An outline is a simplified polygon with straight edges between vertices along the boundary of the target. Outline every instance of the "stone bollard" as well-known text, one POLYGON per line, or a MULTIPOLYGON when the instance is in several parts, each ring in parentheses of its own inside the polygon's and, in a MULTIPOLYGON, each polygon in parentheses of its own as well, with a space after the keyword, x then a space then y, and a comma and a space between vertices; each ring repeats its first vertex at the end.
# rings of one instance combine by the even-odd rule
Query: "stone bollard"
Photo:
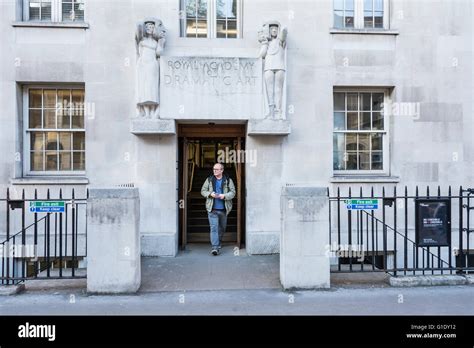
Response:
POLYGON ((87 209, 88 218, 87 245, 87 291, 91 293, 136 293, 141 285, 141 268, 139 228, 140 207, 139 202, 139 192, 137 188, 90 188, 87 209))
POLYGON ((281 238, 280 261, 280 280, 284 289, 300 288, 304 289, 325 288, 330 288, 330 260, 327 254, 327 246, 329 242, 329 218, 327 189, 322 187, 283 187, 281 201, 281 238))

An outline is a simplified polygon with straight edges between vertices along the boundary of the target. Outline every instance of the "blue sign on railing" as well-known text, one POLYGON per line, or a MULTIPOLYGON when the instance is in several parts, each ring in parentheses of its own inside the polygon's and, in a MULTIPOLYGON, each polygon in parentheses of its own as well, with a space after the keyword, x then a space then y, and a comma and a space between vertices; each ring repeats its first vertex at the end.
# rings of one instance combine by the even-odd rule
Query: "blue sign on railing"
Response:
POLYGON ((35 213, 64 213, 65 211, 65 202, 63 201, 33 201, 35 202, 30 202, 29 211, 35 213))

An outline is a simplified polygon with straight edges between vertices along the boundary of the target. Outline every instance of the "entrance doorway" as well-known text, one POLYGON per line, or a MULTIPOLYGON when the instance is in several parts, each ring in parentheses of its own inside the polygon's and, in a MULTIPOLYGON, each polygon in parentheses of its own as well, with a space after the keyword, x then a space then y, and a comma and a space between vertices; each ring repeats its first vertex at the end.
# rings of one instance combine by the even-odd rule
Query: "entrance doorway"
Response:
POLYGON ((245 150, 245 125, 234 125, 208 124, 204 125, 188 124, 179 124, 178 128, 179 146, 179 166, 180 246, 184 249, 188 243, 206 243, 210 245, 210 230, 205 203, 205 198, 200 195, 201 188, 206 178, 212 175, 212 167, 217 162, 224 163, 224 174, 229 176, 234 182, 236 189, 236 195, 233 201, 233 208, 227 219, 227 227, 223 239, 224 244, 232 243, 240 248, 244 241, 244 235, 245 217, 243 213, 245 204, 244 200, 245 170, 244 164, 238 161, 230 162, 223 158, 223 154, 230 154, 245 150))

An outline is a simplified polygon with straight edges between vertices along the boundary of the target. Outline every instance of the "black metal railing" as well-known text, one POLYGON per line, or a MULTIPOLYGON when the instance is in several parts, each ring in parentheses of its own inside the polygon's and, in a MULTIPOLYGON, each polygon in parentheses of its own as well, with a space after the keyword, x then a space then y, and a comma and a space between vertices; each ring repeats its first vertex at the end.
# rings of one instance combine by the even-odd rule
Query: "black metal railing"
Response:
POLYGON ((435 194, 430 196, 430 188, 426 187, 426 194, 420 194, 420 190, 416 186, 414 195, 409 195, 406 186, 402 194, 397 194, 397 186, 389 195, 383 186, 380 193, 375 194, 374 187, 370 187, 370 194, 365 195, 361 187, 356 195, 349 186, 347 194, 343 196, 338 187, 335 195, 329 197, 330 240, 329 255, 338 260, 336 265, 332 265, 332 272, 386 272, 392 275, 457 274, 474 271, 474 254, 470 248, 472 236, 471 219, 470 215, 474 208, 471 201, 474 197, 474 189, 464 189, 460 186, 458 194, 453 194, 450 186, 444 196, 439 185, 435 194), (433 200, 445 200, 449 218, 447 231, 448 239, 446 245, 434 246, 420 245, 416 238, 416 215, 415 208, 416 202, 424 199, 433 200), (354 200, 368 200, 378 204, 365 209, 363 205, 356 208, 350 204, 354 200))
POLYGON ((25 190, 21 191, 20 198, 12 198, 10 190, 6 190, 6 198, 0 199, 0 210, 4 207, 5 218, 4 230, 0 225, 0 234, 1 238, 0 247, 1 256, 0 261, 2 285, 12 285, 31 279, 85 278, 85 270, 79 270, 79 260, 86 257, 87 243, 87 219, 86 208, 88 191, 85 198, 77 198, 73 188, 68 198, 64 196, 61 188, 56 198, 52 198, 49 188, 44 198, 40 198, 36 188, 32 198, 25 198, 25 190), (57 202, 58 207, 51 207, 57 204, 51 202, 57 202), (42 205, 46 207, 37 208, 42 205))

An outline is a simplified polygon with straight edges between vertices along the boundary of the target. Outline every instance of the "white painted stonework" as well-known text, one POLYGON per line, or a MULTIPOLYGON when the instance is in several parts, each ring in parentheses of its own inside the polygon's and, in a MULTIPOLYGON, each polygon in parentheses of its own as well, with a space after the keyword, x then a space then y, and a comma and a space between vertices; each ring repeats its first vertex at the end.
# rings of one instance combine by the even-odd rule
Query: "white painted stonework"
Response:
POLYGON ((247 120, 253 118, 261 118, 262 110, 257 107, 262 101, 262 59, 236 57, 232 58, 212 57, 177 57, 165 56, 160 59, 161 100, 161 117, 172 119, 211 119, 217 116, 221 119, 247 120))

